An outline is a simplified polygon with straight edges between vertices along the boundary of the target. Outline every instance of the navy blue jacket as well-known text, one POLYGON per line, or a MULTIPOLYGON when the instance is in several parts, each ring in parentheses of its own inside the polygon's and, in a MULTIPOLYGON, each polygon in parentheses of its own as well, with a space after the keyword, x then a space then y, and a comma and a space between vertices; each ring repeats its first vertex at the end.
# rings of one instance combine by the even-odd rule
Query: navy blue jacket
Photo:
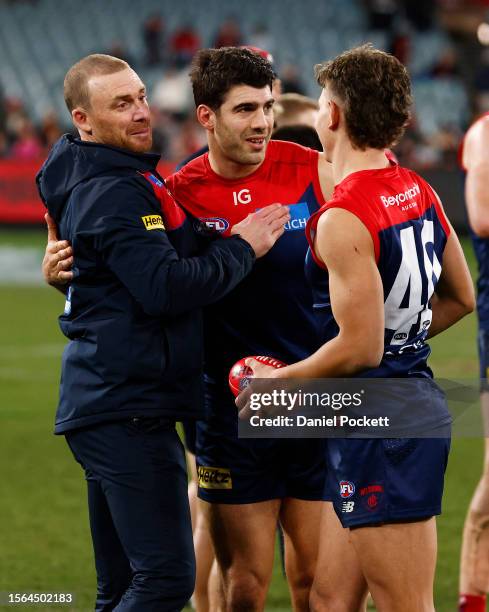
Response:
POLYGON ((201 307, 219 299, 235 286, 253 267, 254 253, 249 244, 239 237, 210 239, 202 235, 197 221, 182 210, 167 193, 161 178, 156 173, 157 155, 136 153, 95 143, 83 142, 66 135, 56 143, 36 179, 41 198, 58 224, 60 237, 71 241, 74 251, 73 280, 68 290, 64 314, 60 318, 60 327, 70 341, 63 354, 61 385, 55 434, 105 421, 142 416, 166 416, 178 419, 201 416, 203 349, 201 307))

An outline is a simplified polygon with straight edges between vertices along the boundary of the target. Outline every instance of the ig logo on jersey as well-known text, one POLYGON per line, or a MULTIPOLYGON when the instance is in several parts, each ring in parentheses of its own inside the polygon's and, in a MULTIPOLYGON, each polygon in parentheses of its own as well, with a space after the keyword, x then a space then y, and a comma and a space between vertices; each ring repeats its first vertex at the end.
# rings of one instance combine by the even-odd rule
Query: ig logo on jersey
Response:
POLYGON ((233 197, 234 205, 243 204, 249 204, 251 201, 251 195, 249 190, 247 189, 243 189, 238 192, 233 192, 233 197))
POLYGON ((339 486, 340 484, 340 494, 342 498, 346 499, 352 497, 355 492, 355 488, 354 484, 350 481, 340 481, 339 486))

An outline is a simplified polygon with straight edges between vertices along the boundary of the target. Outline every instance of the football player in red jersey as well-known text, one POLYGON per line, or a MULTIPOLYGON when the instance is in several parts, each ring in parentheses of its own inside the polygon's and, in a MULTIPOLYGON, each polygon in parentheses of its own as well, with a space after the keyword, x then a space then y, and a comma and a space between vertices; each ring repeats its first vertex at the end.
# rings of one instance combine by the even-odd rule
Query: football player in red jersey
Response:
MULTIPOLYGON (((401 137, 409 117, 410 81, 406 70, 397 59, 368 45, 351 50, 315 68, 319 85, 323 88, 316 127, 328 160, 332 162, 335 189, 332 199, 310 218, 306 232, 311 246, 305 264, 323 330, 322 347, 305 359, 278 370, 251 360, 247 361, 259 378, 336 378, 352 376, 383 378, 412 377, 429 381, 432 374, 426 363, 430 350, 424 340, 443 331, 474 308, 474 294, 471 278, 459 243, 432 188, 418 175, 387 160, 383 151, 401 137)), ((360 593, 369 589, 379 612, 433 612, 433 584, 436 560, 436 515, 440 513, 443 481, 449 445, 448 438, 366 439, 331 438, 327 443, 328 470, 327 483, 335 511, 353 545, 363 575, 358 580, 354 575, 348 585, 336 579, 346 571, 340 537, 331 537, 338 524, 326 510, 322 527, 318 565, 311 598, 311 610, 355 610, 349 605, 352 591, 360 593)), ((430 397, 430 413, 434 419, 450 420, 442 394, 430 397)), ((237 398, 238 406, 246 406, 248 391, 237 398)))
MULTIPOLYGON (((489 293, 488 273, 489 257, 489 200, 487 188, 489 173, 489 163, 487 153, 489 149, 489 113, 486 113, 471 126, 464 139, 460 153, 461 164, 466 173, 465 192, 466 205, 472 231, 473 246, 477 258, 479 271, 477 305, 479 328, 478 333, 481 388, 481 404, 486 428, 488 427, 489 403, 488 371, 489 365, 489 293)), ((485 439, 485 454, 483 474, 472 499, 465 523, 461 559, 459 612, 482 612, 486 610, 486 594, 489 590, 489 438, 485 439)))
POLYGON ((199 477, 199 497, 203 500, 223 580, 223 606, 227 609, 263 610, 272 572, 276 525, 280 520, 285 532, 287 576, 295 610, 307 610, 317 555, 317 534, 323 497, 324 457, 321 443, 308 441, 269 441, 241 440, 237 439, 237 417, 227 382, 228 369, 242 355, 265 354, 286 362, 304 356, 318 344, 310 293, 303 275, 303 259, 308 246, 303 231, 309 215, 317 209, 332 190, 331 172, 323 157, 315 151, 286 142, 269 142, 274 124, 272 91, 273 71, 267 61, 245 49, 226 49, 200 51, 194 60, 191 74, 198 119, 208 133, 209 152, 193 160, 166 181, 177 201, 212 228, 226 235, 233 224, 250 212, 273 202, 289 203, 292 217, 286 231, 284 243, 266 261, 248 285, 242 285, 231 299, 206 312, 206 384, 208 420, 198 425, 197 454, 199 477), (266 317, 258 322, 252 312, 258 300, 266 317))

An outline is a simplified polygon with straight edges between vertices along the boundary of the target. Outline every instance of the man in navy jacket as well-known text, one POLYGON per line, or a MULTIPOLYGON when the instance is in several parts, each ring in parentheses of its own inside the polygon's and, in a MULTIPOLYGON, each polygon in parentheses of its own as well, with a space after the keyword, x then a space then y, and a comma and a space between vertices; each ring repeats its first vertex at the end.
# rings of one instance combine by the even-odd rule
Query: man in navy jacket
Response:
POLYGON ((193 591, 195 573, 184 458, 174 420, 199 416, 201 399, 202 337, 200 308, 224 296, 250 271, 255 258, 264 254, 281 234, 288 214, 285 208, 274 204, 235 226, 231 239, 210 239, 198 221, 190 216, 172 199, 156 169, 159 156, 147 153, 151 146, 151 124, 145 89, 137 74, 122 60, 99 54, 82 59, 67 72, 64 88, 65 100, 81 139, 65 136, 57 142, 36 179, 40 194, 62 238, 70 241, 74 248, 73 279, 68 288, 64 313, 60 318, 61 331, 70 339, 63 356, 62 374, 55 432, 65 435, 72 452, 85 471, 88 487, 89 510, 98 581, 96 611, 146 611, 181 610, 193 591))

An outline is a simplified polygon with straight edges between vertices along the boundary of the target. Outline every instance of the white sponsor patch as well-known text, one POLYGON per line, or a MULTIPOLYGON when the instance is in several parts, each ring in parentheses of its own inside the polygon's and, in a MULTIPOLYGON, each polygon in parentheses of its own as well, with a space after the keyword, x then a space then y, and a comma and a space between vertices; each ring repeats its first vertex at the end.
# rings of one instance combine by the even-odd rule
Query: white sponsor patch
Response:
POLYGON ((379 196, 384 206, 387 207, 396 205, 397 206, 415 198, 420 195, 420 190, 419 185, 415 183, 412 187, 403 192, 398 193, 392 196, 379 196))

